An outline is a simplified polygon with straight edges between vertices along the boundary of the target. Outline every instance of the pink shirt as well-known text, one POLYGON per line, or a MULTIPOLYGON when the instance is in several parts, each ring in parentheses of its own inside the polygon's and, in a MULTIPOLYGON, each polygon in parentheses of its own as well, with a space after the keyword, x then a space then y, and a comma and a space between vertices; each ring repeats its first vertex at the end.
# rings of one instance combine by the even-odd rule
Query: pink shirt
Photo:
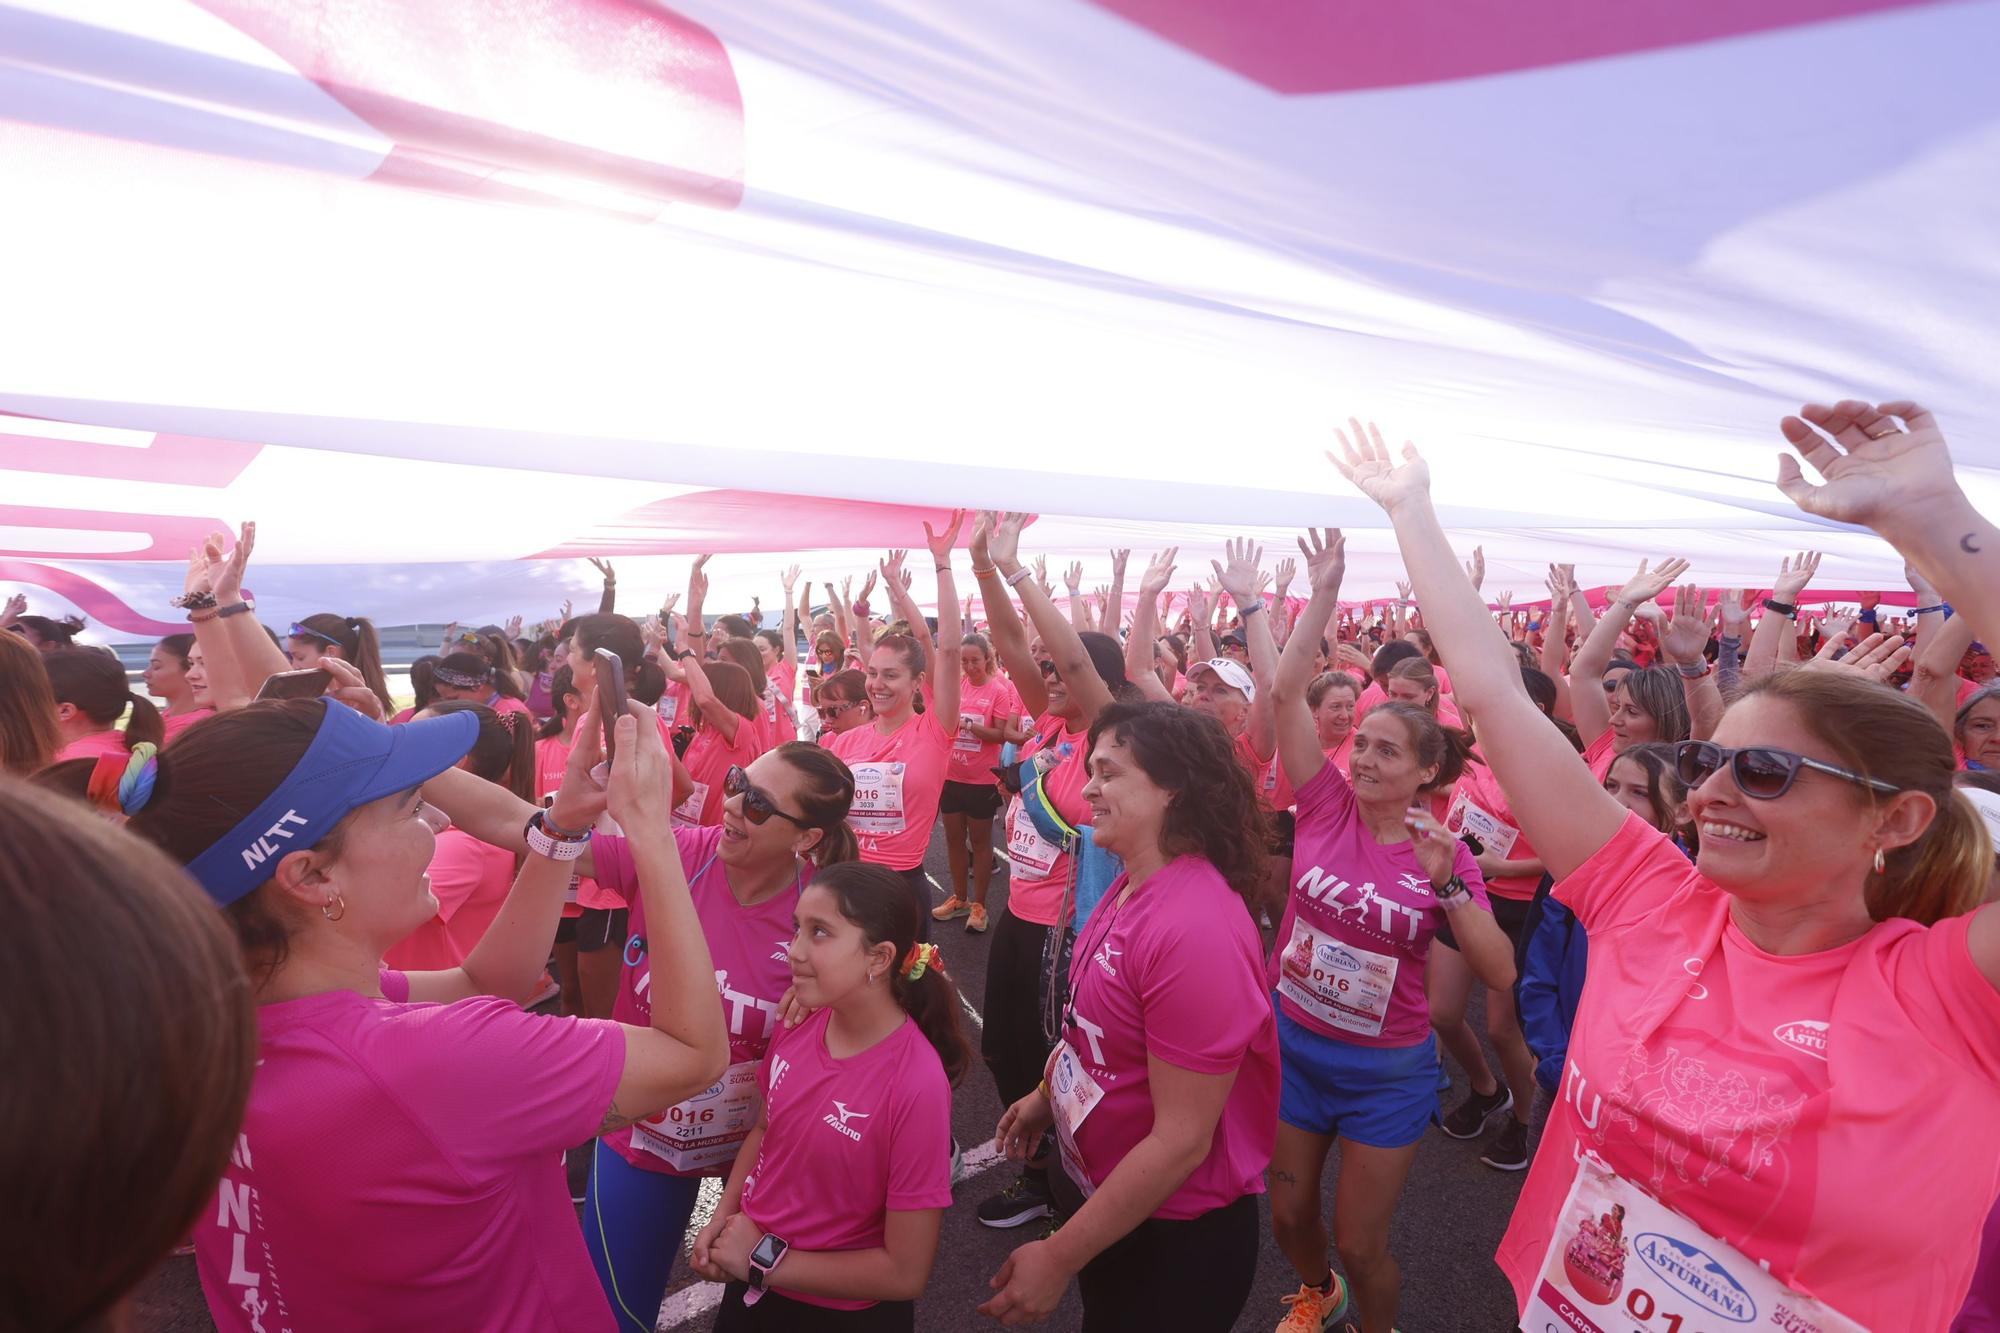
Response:
MULTIPOLYGON (((813 872, 803 867, 795 885, 754 906, 744 907, 729 885, 727 871, 717 854, 723 829, 712 827, 674 829, 674 836, 716 974, 716 982, 730 1030, 730 1064, 761 1060, 775 1028, 777 1003, 792 982, 788 954, 798 898, 813 872)), ((643 899, 628 841, 623 836, 597 835, 591 849, 601 885, 630 910, 613 1020, 641 1027, 651 1026, 650 969, 643 899)), ((712 1172, 681 1171, 641 1145, 648 1137, 637 1127, 608 1135, 606 1142, 632 1165, 665 1174, 727 1174, 727 1163, 712 1172)))
POLYGON ((723 780, 730 766, 746 767, 764 752, 764 733, 759 722, 739 717, 734 741, 725 739, 719 728, 704 721, 698 728, 682 760, 695 786, 690 795, 673 811, 676 826, 696 825, 715 826, 720 824, 724 801, 723 780))
POLYGON ((95 760, 110 755, 123 756, 129 754, 123 733, 113 728, 104 731, 94 732, 70 742, 59 751, 51 762, 58 763, 79 759, 95 760))
MULTIPOLYGON (((1010 867, 1007 910, 1015 917, 1041 926, 1055 925, 1062 910, 1062 899, 1072 877, 1072 855, 1040 836, 1022 805, 1022 796, 1011 796, 1006 815, 1010 867)), ((1043 775, 1043 789, 1053 807, 1073 828, 1089 824, 1094 814, 1081 794, 1088 780, 1085 764, 1089 728, 1070 730, 1068 724, 1051 715, 1043 715, 1037 733, 1022 746, 1022 757, 1031 757, 1052 749, 1062 756, 1043 775)))
MULTIPOLYGON (((559 791, 565 777, 569 755, 574 747, 573 740, 566 740, 559 734, 536 741, 536 766, 535 789, 537 797, 545 807, 551 804, 550 798, 559 791)), ((578 875, 575 879, 575 901, 564 904, 564 917, 579 916, 583 909, 610 910, 625 905, 618 897, 601 889, 595 879, 578 875)), ((662 736, 670 750, 671 736, 662 736)))
POLYGON ((215 716, 215 710, 211 707, 204 707, 192 711, 176 714, 163 714, 164 741, 171 741, 197 723, 215 716))
POLYGON ((901 871, 923 864, 943 789, 951 738, 940 727, 934 711, 915 713, 893 733, 884 735, 874 722, 837 735, 828 748, 855 771, 856 793, 848 821, 856 835, 862 860, 901 871))
MULTIPOLYGON (((1411 842, 1380 845, 1368 829, 1347 777, 1330 762, 1297 792, 1297 821, 1290 892, 1267 971, 1285 1015, 1311 1030, 1363 1046, 1404 1048, 1420 1043, 1431 1035, 1424 971, 1430 942, 1447 913, 1440 908, 1411 842)), ((1470 850, 1458 843, 1453 867, 1471 891, 1476 904, 1459 910, 1489 910, 1481 877, 1470 850)))
MULTIPOLYGON (((1482 763, 1469 762, 1442 813, 1447 831, 1455 837, 1468 829, 1485 844, 1489 853, 1516 861, 1539 860, 1539 854, 1517 824, 1503 790, 1489 768, 1482 763)), ((1486 894, 1521 901, 1533 900, 1542 878, 1540 874, 1500 877, 1485 882, 1486 894)))
POLYGON ((979 686, 962 680, 959 713, 960 728, 954 736, 947 771, 947 779, 954 782, 989 787, 996 785, 998 779, 991 769, 999 762, 1001 743, 981 741, 963 730, 968 723, 984 726, 1001 726, 1011 717, 1020 716, 1023 707, 1012 685, 997 673, 979 686))
MULTIPOLYGON (((1359 724, 1374 707, 1390 701, 1383 688, 1370 681, 1357 700, 1354 717, 1354 725, 1358 728, 1359 724)), ((1440 681, 1437 717, 1441 725, 1462 729, 1464 725, 1461 715, 1440 681)))
POLYGON ((1608 729, 1582 751, 1582 759, 1601 784, 1617 756, 1614 746, 1615 735, 1608 729))
POLYGON ((590 1262, 569 1196, 562 1153, 593 1134, 609 1106, 626 1058, 622 1032, 610 1022, 528 1015, 509 1002, 483 996, 448 1005, 405 1003, 407 978, 385 971, 382 1000, 337 990, 259 1008, 260 1056, 242 1131, 211 1206, 193 1227, 198 1264, 211 1315, 224 1333, 290 1329, 612 1330, 612 1315, 590 1262))
MULTIPOLYGON (((888 1212, 942 1209, 951 1206, 951 1093, 940 1059, 915 1022, 908 1019, 888 1037, 846 1059, 836 1059, 825 1046, 831 1011, 822 1009, 798 1026, 773 1037, 761 1071, 767 1122, 755 1165, 743 1183, 742 1212, 760 1227, 806 1252, 873 1249, 883 1244, 888 1212)), ((862 1309, 875 1302, 838 1299, 785 1290, 780 1267, 775 1289, 798 1301, 834 1309, 862 1309)))
POLYGON ((1154 1115, 1148 1073, 1148 1055, 1197 1074, 1236 1074, 1206 1158, 1152 1215, 1170 1219, 1191 1219, 1248 1194, 1261 1193, 1276 1136, 1279 1077, 1277 1030, 1261 969, 1262 942, 1243 902, 1208 861, 1183 856, 1158 871, 1121 905, 1126 876, 1115 880, 1076 945, 1071 971, 1072 999, 1065 1014, 1064 1039, 1103 1095, 1075 1131, 1076 1144, 1093 1185, 1100 1186, 1151 1129, 1154 1115))
POLYGON ((489 845, 458 828, 449 828, 437 835, 434 855, 428 871, 432 891, 439 901, 439 915, 461 956, 469 956, 493 922, 511 890, 517 870, 514 853, 489 845))
POLYGON ((1942 1330, 1965 1298, 1985 1220, 2000 1188, 2000 994, 1976 969, 1967 946, 1968 916, 1926 928, 1904 919, 1880 922, 1855 942, 1817 954, 1781 958, 1756 948, 1730 923, 1729 894, 1702 877, 1666 836, 1629 814, 1617 835, 1554 890, 1590 933, 1587 979, 1557 1103, 1498 1257, 1520 1297, 1540 1267, 1580 1152, 1592 1151, 1628 1181, 1858 1323, 1873 1329, 1942 1330))
POLYGON ((510 713, 526 715, 532 721, 532 713, 524 701, 497 693, 485 704, 497 715, 503 716, 510 713))

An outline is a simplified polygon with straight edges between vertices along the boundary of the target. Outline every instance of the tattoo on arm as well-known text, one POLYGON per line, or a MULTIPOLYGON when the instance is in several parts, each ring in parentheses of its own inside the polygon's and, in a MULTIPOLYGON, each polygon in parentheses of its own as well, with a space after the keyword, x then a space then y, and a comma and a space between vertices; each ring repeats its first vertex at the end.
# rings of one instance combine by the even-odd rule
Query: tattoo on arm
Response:
POLYGON ((1296 1175, 1290 1172, 1282 1170, 1272 1170, 1271 1174, 1273 1181, 1294 1185, 1298 1183, 1296 1175))
POLYGON ((614 1101, 607 1111, 597 1132, 599 1136, 636 1123, 641 1117, 624 1115, 614 1101))
POLYGON ((1962 536, 1959 543, 1962 551, 1972 554, 1980 553, 1982 548, 1973 541, 1974 534, 1969 532, 1962 536))

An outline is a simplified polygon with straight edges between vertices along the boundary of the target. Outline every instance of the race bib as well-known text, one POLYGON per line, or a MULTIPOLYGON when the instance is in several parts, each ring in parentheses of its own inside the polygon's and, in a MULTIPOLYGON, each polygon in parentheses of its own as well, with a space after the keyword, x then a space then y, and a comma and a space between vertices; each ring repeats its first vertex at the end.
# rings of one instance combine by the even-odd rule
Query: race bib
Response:
MULTIPOLYGON (((679 697, 671 692, 662 697, 657 706, 657 713, 669 735, 675 727, 679 702, 679 697)), ((668 745, 672 743, 669 738, 668 745)))
POLYGON ((857 834, 883 835, 900 833, 905 830, 904 782, 906 765, 899 761, 858 763, 851 766, 856 786, 848 817, 849 824, 857 834))
POLYGON ((1468 831, 1482 843, 1487 853, 1503 858, 1509 855, 1519 835, 1519 830, 1506 823, 1470 799, 1463 784, 1460 784, 1448 809, 1445 824, 1446 830, 1454 837, 1468 831))
POLYGON ((1058 1046, 1051 1062, 1048 1078, 1060 1155, 1065 1171, 1087 1199, 1095 1190, 1076 1144, 1074 1135, 1104 1095, 1066 1039, 1058 1046))
POLYGON ((961 712, 960 716, 960 725, 954 741, 954 750, 963 753, 977 753, 983 748, 985 743, 972 734, 969 727, 986 725, 986 717, 978 712, 961 712))
POLYGON ((1795 1333, 1867 1333, 1867 1329, 1812 1297, 1797 1293, 1727 1243, 1712 1236, 1610 1170, 1599 1158, 1585 1155, 1560 1213, 1553 1241, 1520 1320, 1526 1329, 1556 1328, 1564 1333, 1698 1333, 1752 1327, 1795 1333))
POLYGON ((1008 851, 1011 875, 1022 878, 1045 879, 1051 876, 1062 853, 1060 847, 1043 837, 1026 810, 1023 798, 1015 798, 1008 830, 1008 851))
POLYGON ((756 1121, 758 1093, 758 1061, 731 1064, 716 1083, 700 1094, 632 1125, 632 1147, 660 1158, 681 1171, 707 1170, 730 1164, 756 1121))
POLYGON ((1400 960, 1393 956, 1378 954, 1313 929, 1304 919, 1295 917, 1293 934, 1281 960, 1278 991, 1314 1019, 1337 1030, 1364 1036, 1379 1036, 1387 1016, 1400 960))
POLYGON ((702 816, 709 788, 709 784, 697 780, 693 782, 693 789, 689 797, 673 810, 673 823, 684 826, 698 825, 702 816))

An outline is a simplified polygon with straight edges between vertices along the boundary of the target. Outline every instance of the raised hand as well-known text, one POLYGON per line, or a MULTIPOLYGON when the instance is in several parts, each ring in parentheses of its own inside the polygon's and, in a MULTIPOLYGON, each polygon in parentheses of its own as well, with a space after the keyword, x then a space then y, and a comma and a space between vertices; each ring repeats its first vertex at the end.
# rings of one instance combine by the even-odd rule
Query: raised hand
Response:
POLYGON ((615 572, 609 559, 601 559, 594 557, 587 557, 588 562, 599 571, 605 586, 614 586, 616 582, 615 572))
POLYGON ((1411 603, 1414 599, 1414 593, 1413 586, 1409 581, 1397 580, 1398 600, 1402 603, 1411 603))
POLYGON ((1801 665, 1803 669, 1853 672, 1877 683, 1886 683, 1906 665, 1913 651, 1901 635, 1885 635, 1877 633, 1863 639, 1836 662, 1835 655, 1842 646, 1842 639, 1830 635, 1812 660, 1801 665))
POLYGON ((1933 606, 1939 604, 1942 600, 1934 586, 1912 565, 1906 562, 1905 567, 1905 578, 1912 591, 1919 598, 1919 606, 1933 606))
POLYGON ((1289 557, 1283 557, 1278 560, 1275 566, 1275 582, 1278 599, 1283 601, 1289 587, 1296 577, 1297 569, 1296 561, 1289 557))
POLYGON ((786 568, 781 575, 781 580, 787 603, 791 600, 801 574, 801 567, 795 564, 786 568))
POLYGON ((1723 636, 1740 639, 1748 623, 1749 616, 1747 605, 1749 595, 1748 590, 1723 589, 1718 591, 1716 603, 1716 618, 1719 631, 1723 636))
POLYGON ((8 598, 3 610, 0 610, 0 625, 12 624, 27 612, 28 600, 24 594, 16 593, 8 598))
MULTIPOLYGON (((995 515, 988 542, 993 561, 997 564, 1010 564, 1018 561, 1019 541, 1021 534, 1033 515, 1017 511, 1005 511, 995 515)), ((1046 585, 1046 557, 1037 557, 1038 580, 1046 585)))
POLYGON ((977 516, 969 546, 975 572, 994 568, 990 539, 997 525, 998 517, 996 511, 980 510, 977 516))
POLYGON ((1053 592, 1053 585, 1048 575, 1047 560, 1046 555, 1037 555, 1034 565, 1035 573, 1034 578, 1045 594, 1052 596, 1053 592))
POLYGON ((1241 607, 1257 599, 1262 548, 1247 539, 1229 539, 1224 547, 1228 563, 1211 561, 1217 583, 1241 607))
POLYGON ((1175 546, 1158 553, 1152 557, 1141 577, 1138 595, 1157 599, 1168 587, 1175 571, 1179 548, 1175 546))
POLYGON ((504 631, 505 635, 510 641, 521 637, 523 628, 523 617, 517 613, 505 622, 504 631))
POLYGON ((1063 580, 1065 586, 1072 598, 1079 595, 1082 576, 1082 567, 1080 562, 1072 562, 1064 572, 1063 580))
POLYGON ((1339 528, 1310 529, 1298 539, 1298 546, 1306 562, 1309 586, 1314 594, 1337 595, 1344 576, 1344 535, 1339 528))
POLYGON ((212 534, 208 543, 208 560, 212 577, 212 590, 219 605, 228 606, 241 600, 241 585, 247 562, 253 550, 256 536, 256 525, 253 520, 242 523, 235 546, 225 559, 221 554, 220 543, 227 539, 223 533, 212 534))
POLYGON ((1676 591, 1673 614, 1661 633, 1661 646, 1666 655, 1676 663, 1693 665, 1702 659, 1709 639, 1709 630, 1704 608, 1705 595, 1702 589, 1692 584, 1682 586, 1676 591))
POLYGON ((1186 595, 1186 614, 1194 626, 1209 624, 1212 601, 1209 594, 1198 584, 1189 589, 1186 595))
POLYGON ((1657 568, 1649 568, 1649 561, 1642 560, 1634 576, 1615 595, 1615 600, 1632 605, 1635 610, 1654 603, 1690 566, 1687 560, 1676 558, 1665 559, 1657 568))
POLYGON ((1128 549, 1114 549, 1110 551, 1114 577, 1121 580, 1126 572, 1128 561, 1132 551, 1128 549))
POLYGON ((859 594, 851 606, 859 606, 866 603, 876 584, 878 574, 872 569, 867 572, 859 594))
POLYGON ((662 619, 670 618, 680 602, 680 593, 667 593, 663 597, 660 609, 662 619))
POLYGON ((1482 589, 1486 570, 1483 550, 1483 546, 1475 546, 1472 559, 1466 563, 1465 568, 1467 576, 1474 590, 1478 591, 1482 589))
POLYGON ((891 549, 879 567, 883 577, 885 589, 892 593, 899 588, 906 587, 904 566, 908 553, 907 549, 891 549))
POLYGON ((709 554, 702 554, 696 558, 690 569, 687 595, 688 613, 691 620, 704 604, 709 587, 709 581, 705 573, 705 564, 713 557, 709 554))
POLYGON ((1796 600, 1816 573, 1822 559, 1821 552, 1806 551, 1782 560, 1780 572, 1774 583, 1772 600, 1788 605, 1796 605, 1796 600))
POLYGON ((1353 436, 1336 430, 1341 452, 1326 451, 1328 458, 1349 482, 1386 511, 1391 511, 1405 502, 1427 498, 1430 486, 1429 468, 1412 443, 1404 442, 1400 463, 1393 462, 1379 430, 1372 422, 1367 425, 1365 433, 1358 419, 1350 418, 1349 428, 1353 436))
POLYGON ((1920 526, 1967 504, 1955 477, 1945 439, 1930 412, 1907 399, 1877 406, 1856 400, 1843 400, 1830 408, 1811 403, 1779 423, 1785 439, 1825 481, 1813 486, 1791 454, 1780 455, 1777 487, 1806 513, 1883 530, 1920 526))
POLYGON ((923 522, 926 541, 937 565, 944 566, 949 564, 966 516, 966 509, 953 509, 950 523, 942 533, 935 532, 928 521, 923 522))
POLYGON ((1512 594, 1511 590, 1503 590, 1496 595, 1497 613, 1504 616, 1511 613, 1512 594))
POLYGON ((558 626, 569 623, 573 617, 572 612, 572 599, 565 598, 560 609, 559 615, 558 626))

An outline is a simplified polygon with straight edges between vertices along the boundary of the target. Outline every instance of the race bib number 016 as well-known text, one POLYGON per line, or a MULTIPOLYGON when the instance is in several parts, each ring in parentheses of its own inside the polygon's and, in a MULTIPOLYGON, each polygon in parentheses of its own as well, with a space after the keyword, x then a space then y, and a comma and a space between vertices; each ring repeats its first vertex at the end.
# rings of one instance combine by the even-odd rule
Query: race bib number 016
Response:
POLYGON ((1739 1329, 1780 1330, 1784 1333, 1869 1333, 1866 1329, 1811 1297, 1795 1292, 1730 1245, 1714 1237, 1609 1170, 1597 1157, 1585 1156, 1560 1214, 1554 1239, 1522 1317, 1522 1328, 1537 1333, 1712 1333, 1739 1329))
POLYGON ((679 1171, 694 1171, 728 1166, 756 1121, 758 1089, 758 1061, 745 1061, 730 1065, 716 1083, 696 1096, 632 1125, 632 1146, 664 1160, 679 1171))

